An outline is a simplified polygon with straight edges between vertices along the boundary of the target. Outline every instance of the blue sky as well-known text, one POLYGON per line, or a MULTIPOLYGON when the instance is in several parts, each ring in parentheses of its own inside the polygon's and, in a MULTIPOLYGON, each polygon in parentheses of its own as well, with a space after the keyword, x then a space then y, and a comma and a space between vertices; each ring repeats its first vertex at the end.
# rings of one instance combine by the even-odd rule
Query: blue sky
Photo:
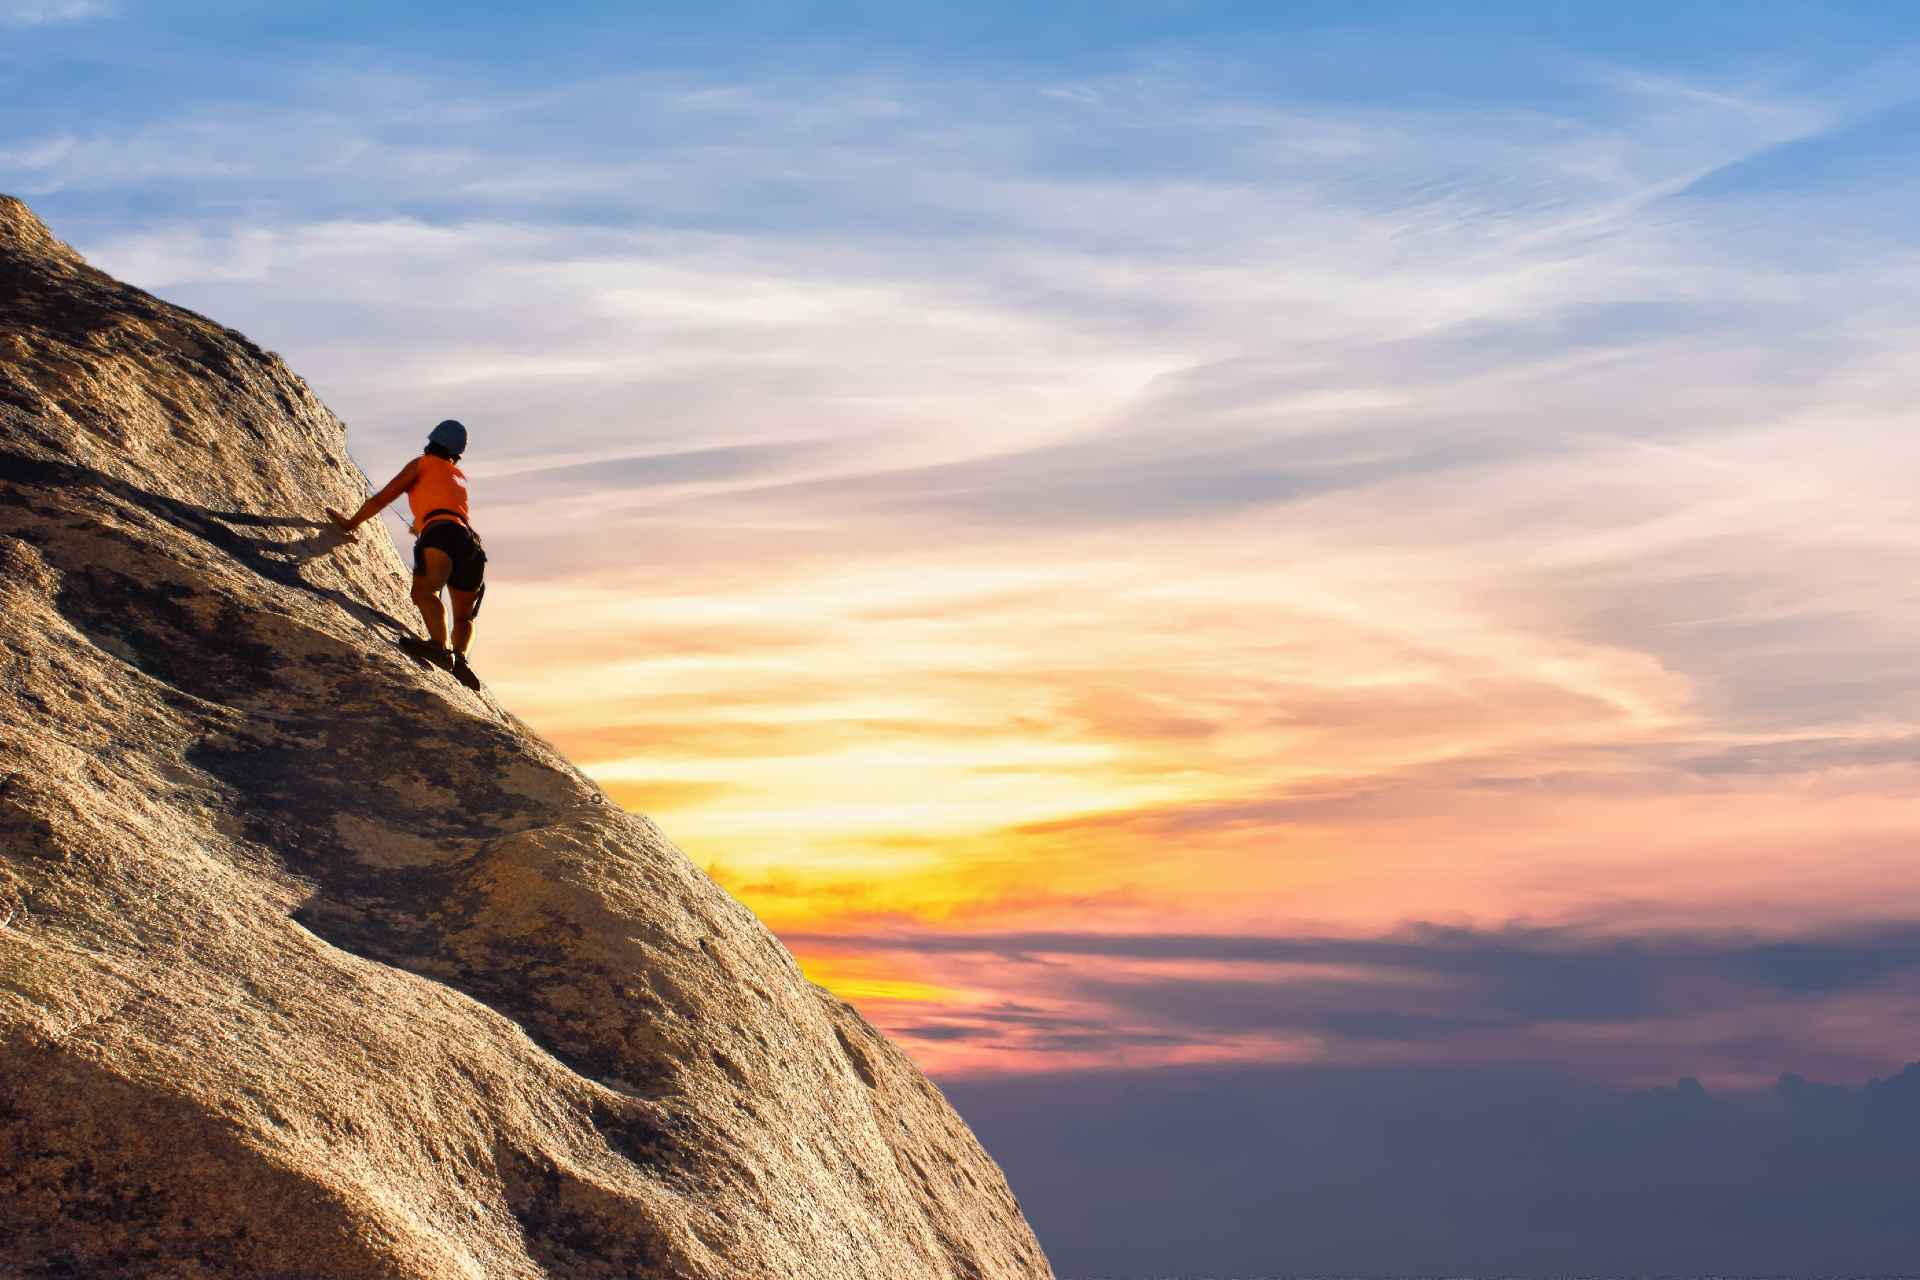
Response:
MULTIPOLYGON (((1920 778, 1920 516, 1914 511, 1920 23, 1893 5, 739 5, 308 8, 0 0, 0 180, 99 265, 278 349, 349 424, 356 457, 382 480, 441 416, 463 417, 498 580, 477 659, 505 700, 789 936, 810 972, 847 994, 998 1124, 1096 1074, 1090 1098, 1196 1097, 1216 1072, 1325 1085, 1346 1069, 1454 1081, 1410 1112, 1549 1076, 1569 1107, 1694 1077, 1752 1102, 1785 1070, 1859 1087, 1911 1057, 1916 1004, 1911 883, 1920 778)), ((1098 1205, 1072 1199, 1066 1133, 1026 1184, 1057 1257, 1105 1265, 1098 1205)), ((1454 1254, 1483 1266, 1589 1264, 1533 1238, 1527 1252, 1454 1254)), ((1257 1265, 1262 1239, 1189 1266, 1257 1265)), ((1672 1260, 1712 1256, 1677 1226, 1672 1260)), ((1335 1265, 1333 1236, 1297 1255, 1335 1265)))

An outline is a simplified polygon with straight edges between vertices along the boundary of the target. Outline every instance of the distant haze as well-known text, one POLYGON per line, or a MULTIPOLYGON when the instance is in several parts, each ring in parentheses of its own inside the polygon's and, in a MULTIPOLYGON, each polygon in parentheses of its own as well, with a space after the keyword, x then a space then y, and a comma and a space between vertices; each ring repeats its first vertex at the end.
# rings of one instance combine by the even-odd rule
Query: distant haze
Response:
POLYGON ((1895 1076, 1850 1089, 1788 1077, 1762 1092, 1714 1095, 1692 1080, 1644 1092, 1609 1092, 1542 1072, 1446 1069, 1202 1068, 982 1080, 951 1088, 952 1098, 1012 1173, 1014 1186, 1062 1277, 1345 1275, 1909 1275, 1920 1244, 1920 1193, 1910 1173, 1920 1133, 1920 1063, 1895 1076))

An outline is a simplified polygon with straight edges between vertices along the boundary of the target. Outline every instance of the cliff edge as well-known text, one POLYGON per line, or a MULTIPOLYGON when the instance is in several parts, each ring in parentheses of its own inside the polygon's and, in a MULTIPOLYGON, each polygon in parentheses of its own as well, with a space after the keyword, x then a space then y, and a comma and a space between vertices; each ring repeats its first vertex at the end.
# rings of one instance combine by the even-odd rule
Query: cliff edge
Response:
POLYGON ((933 1278, 1050 1277, 1049 1269, 1001 1174, 933 1086, 849 1006, 805 981, 784 947, 642 818, 627 814, 499 705, 403 655, 391 641, 414 619, 404 567, 385 537, 342 545, 312 518, 325 504, 350 511, 367 492, 339 422, 283 364, 235 332, 109 279, 55 239, 21 203, 0 196, 0 1275, 53 1276, 933 1278))

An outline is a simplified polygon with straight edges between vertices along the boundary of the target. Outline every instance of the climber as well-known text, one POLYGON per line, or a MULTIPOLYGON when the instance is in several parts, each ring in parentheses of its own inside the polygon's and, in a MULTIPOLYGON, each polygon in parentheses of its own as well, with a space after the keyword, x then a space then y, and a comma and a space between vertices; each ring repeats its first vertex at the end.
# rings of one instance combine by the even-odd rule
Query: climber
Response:
POLYGON ((410 461, 385 487, 366 501, 350 519, 328 507, 327 514, 346 538, 353 539, 355 529, 405 492, 412 514, 411 529, 415 534, 412 595, 430 633, 425 641, 409 635, 400 644, 410 654, 450 671, 468 687, 479 687, 466 656, 484 589, 485 551, 469 522, 467 480, 457 464, 466 447, 468 432, 460 422, 448 419, 433 427, 422 455, 410 461), (439 592, 446 587, 452 607, 451 647, 439 592))

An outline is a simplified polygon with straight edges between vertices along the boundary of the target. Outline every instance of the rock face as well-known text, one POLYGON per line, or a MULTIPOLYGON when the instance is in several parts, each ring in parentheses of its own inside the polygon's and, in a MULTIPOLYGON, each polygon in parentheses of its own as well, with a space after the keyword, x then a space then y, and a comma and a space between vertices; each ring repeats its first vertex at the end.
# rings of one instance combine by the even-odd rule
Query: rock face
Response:
POLYGON ((1000 1173, 935 1089, 850 1007, 805 981, 783 947, 648 823, 605 802, 595 786, 492 700, 406 658, 391 643, 412 615, 403 564, 382 536, 342 545, 313 519, 325 504, 351 510, 367 492, 338 422, 282 363, 238 334, 107 278, 53 238, 22 204, 0 197, 0 1275, 329 1277, 1048 1277, 1050 1270, 1000 1173))

